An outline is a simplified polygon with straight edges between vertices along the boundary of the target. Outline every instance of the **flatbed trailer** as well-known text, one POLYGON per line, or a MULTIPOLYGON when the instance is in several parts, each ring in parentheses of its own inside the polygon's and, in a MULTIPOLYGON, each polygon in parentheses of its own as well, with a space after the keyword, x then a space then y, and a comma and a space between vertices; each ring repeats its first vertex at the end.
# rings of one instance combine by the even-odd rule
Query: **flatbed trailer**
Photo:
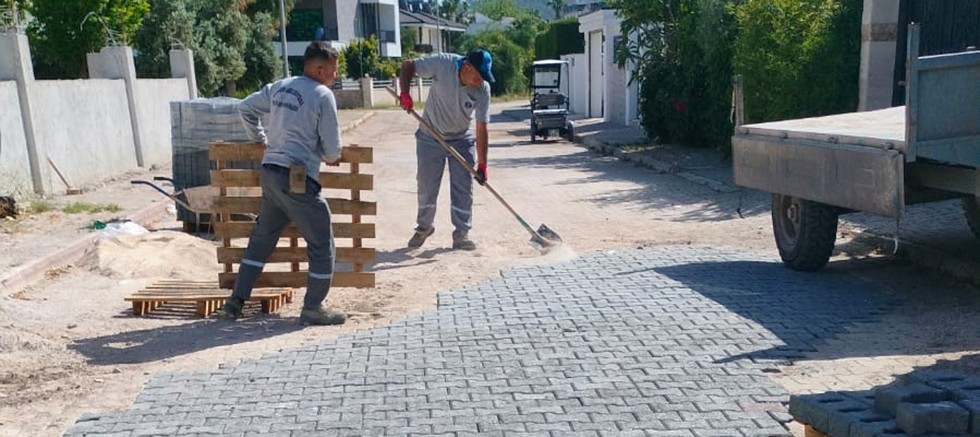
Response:
POLYGON ((777 247, 784 264, 793 269, 811 271, 823 268, 833 252, 839 214, 861 211, 901 219, 906 205, 961 198, 967 221, 975 234, 980 239, 980 51, 975 50, 934 56, 919 56, 919 28, 912 25, 909 34, 905 106, 879 110, 738 126, 733 137, 733 172, 736 185, 772 192, 772 220, 777 247))

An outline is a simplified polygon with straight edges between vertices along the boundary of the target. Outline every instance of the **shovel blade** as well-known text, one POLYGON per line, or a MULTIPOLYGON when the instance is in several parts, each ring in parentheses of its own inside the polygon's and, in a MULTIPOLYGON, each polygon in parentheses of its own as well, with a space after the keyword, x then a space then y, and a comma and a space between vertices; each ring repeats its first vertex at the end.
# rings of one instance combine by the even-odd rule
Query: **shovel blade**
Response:
POLYGON ((555 232, 545 225, 543 223, 537 230, 535 236, 531 240, 532 243, 545 247, 555 246, 563 242, 562 241, 561 237, 555 232))

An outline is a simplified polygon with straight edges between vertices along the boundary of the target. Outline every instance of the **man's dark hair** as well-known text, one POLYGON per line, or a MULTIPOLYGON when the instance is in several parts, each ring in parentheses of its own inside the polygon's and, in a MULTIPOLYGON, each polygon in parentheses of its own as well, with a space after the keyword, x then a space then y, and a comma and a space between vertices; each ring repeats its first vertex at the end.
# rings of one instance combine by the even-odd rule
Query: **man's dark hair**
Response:
POLYGON ((330 61, 338 58, 339 54, 337 50, 324 41, 313 41, 307 47, 304 54, 304 63, 310 62, 316 60, 330 61))

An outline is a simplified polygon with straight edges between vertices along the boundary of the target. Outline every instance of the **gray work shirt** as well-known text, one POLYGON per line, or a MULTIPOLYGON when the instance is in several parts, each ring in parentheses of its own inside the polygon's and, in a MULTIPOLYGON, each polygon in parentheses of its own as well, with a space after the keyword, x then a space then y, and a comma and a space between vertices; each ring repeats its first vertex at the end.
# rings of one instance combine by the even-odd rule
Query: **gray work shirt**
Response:
POLYGON ((321 161, 334 162, 340 158, 342 148, 335 98, 331 90, 323 84, 304 76, 283 79, 267 85, 241 102, 239 106, 239 111, 248 135, 254 141, 263 141, 267 146, 262 163, 288 167, 293 164, 305 165, 308 177, 318 181, 319 171, 321 161), (268 126, 262 126, 260 118, 267 114, 268 126))
MULTIPOLYGON (((441 54, 414 60, 417 75, 423 78, 429 78, 433 80, 426 102, 423 118, 448 140, 454 140, 473 137, 472 124, 474 117, 479 122, 489 122, 490 85, 484 82, 482 87, 474 88, 463 85, 459 78, 459 70, 462 64, 463 57, 455 54, 441 54)), ((422 134, 429 136, 423 128, 422 134)))

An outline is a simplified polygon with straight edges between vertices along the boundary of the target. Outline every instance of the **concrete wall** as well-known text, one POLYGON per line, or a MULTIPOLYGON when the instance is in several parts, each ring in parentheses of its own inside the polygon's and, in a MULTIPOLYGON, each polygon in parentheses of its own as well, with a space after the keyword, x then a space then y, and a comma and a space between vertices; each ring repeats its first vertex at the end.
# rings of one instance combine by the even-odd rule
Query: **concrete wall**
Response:
MULTIPOLYGON (((44 145, 44 149, 72 185, 79 186, 94 183, 136 169, 137 164, 124 80, 94 80, 55 81, 37 81, 34 89, 35 105, 35 119, 38 142, 44 145)), ((64 184, 54 175, 50 175, 50 181, 46 184, 56 190, 63 190, 64 184)))
POLYGON ((899 11, 900 0, 864 0, 862 28, 859 104, 859 111, 887 108, 891 106, 894 89, 894 70, 896 59, 899 11))
POLYGON ((569 87, 570 111, 574 114, 587 114, 588 110, 589 96, 588 70, 587 57, 585 54, 569 54, 561 56, 561 59, 569 62, 569 87))
POLYGON ((336 19, 338 26, 338 40, 347 42, 353 39, 362 37, 357 32, 360 27, 360 23, 361 15, 358 1, 344 0, 336 0, 336 19))
POLYGON ((33 191, 22 118, 19 109, 17 83, 13 81, 0 81, 0 108, 4 108, 0 112, 0 195, 11 195, 17 193, 27 194, 33 191))
POLYGON ((137 113, 139 118, 144 140, 144 156, 147 166, 158 165, 163 165, 170 163, 172 154, 171 145, 171 129, 170 102, 190 99, 187 83, 184 79, 141 79, 136 81, 135 91, 137 102, 137 113))

